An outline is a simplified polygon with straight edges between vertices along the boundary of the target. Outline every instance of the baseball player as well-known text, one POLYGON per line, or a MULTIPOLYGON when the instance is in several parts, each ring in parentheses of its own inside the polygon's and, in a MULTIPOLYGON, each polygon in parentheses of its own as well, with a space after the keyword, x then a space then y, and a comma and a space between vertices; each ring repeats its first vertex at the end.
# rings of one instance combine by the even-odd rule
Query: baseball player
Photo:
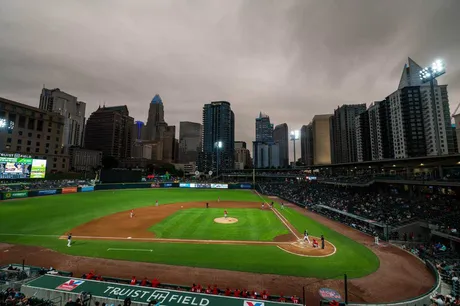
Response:
POLYGON ((224 218, 226 219, 228 215, 227 210, 225 210, 224 213, 224 218))
POLYGON ((157 199, 156 202, 155 206, 158 207, 159 204, 157 199))
POLYGON ((379 238, 377 234, 376 233, 374 237, 375 245, 379 245, 379 238))
POLYGON ((134 210, 132 209, 130 213, 130 218, 133 218, 134 216, 134 210))
POLYGON ((220 202, 220 197, 218 197, 218 202, 220 202))
POLYGON ((265 203, 262 203, 261 208, 264 209, 265 207, 265 203))
POLYGON ((284 203, 282 201, 281 206, 282 211, 284 208, 284 203))
POLYGON ((71 247, 72 239, 72 233, 69 233, 68 236, 68 242, 67 246, 70 247, 71 247))
POLYGON ((308 231, 306 229, 304 232, 304 241, 308 241, 309 244, 311 244, 310 240, 309 239, 308 231))

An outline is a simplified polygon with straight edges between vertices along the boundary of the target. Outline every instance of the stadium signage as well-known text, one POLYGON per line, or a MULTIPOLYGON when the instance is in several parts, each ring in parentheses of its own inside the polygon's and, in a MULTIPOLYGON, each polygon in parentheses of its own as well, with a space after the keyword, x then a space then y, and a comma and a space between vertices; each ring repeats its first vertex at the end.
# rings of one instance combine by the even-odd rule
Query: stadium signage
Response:
POLYGON ((228 184, 211 184, 211 188, 214 189, 228 189, 228 184))
MULTIPOLYGON (((138 303, 147 304, 152 301, 156 301, 159 305, 176 306, 182 306, 186 305, 195 306, 272 306, 279 305, 279 303, 266 301, 255 301, 219 295, 202 294, 184 291, 129 285, 99 281, 75 279, 60 276, 48 275, 44 275, 25 284, 24 289, 31 289, 35 292, 39 289, 51 290, 77 294, 84 292, 91 292, 93 297, 120 301, 129 297, 133 303, 138 303)), ((293 305, 288 303, 282 305, 293 305)))
POLYGON ((62 189, 62 194, 76 193, 78 192, 78 188, 76 187, 65 187, 63 188, 62 189))
POLYGON ((251 189, 252 188, 251 184, 240 184, 240 188, 243 189, 251 189))
POLYGON ((57 194, 57 190, 40 190, 39 192, 38 190, 38 195, 53 195, 57 194))
POLYGON ((4 198, 7 199, 24 198, 28 197, 28 191, 22 191, 18 192, 9 192, 4 194, 4 198))
POLYGON ((82 186, 81 188, 81 192, 90 192, 94 191, 94 186, 82 186))
POLYGON ((0 157, 4 157, 19 158, 31 158, 33 157, 29 155, 25 155, 14 153, 0 153, 0 157))
POLYGON ((341 301, 342 298, 340 294, 336 291, 332 289, 328 288, 320 288, 319 290, 319 294, 321 297, 323 299, 331 301, 335 300, 336 301, 341 301))

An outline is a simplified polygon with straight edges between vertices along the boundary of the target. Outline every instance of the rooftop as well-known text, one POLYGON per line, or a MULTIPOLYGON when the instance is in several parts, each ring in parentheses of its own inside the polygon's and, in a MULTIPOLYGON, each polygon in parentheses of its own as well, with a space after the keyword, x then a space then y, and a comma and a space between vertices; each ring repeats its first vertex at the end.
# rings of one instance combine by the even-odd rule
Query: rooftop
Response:
POLYGON ((163 104, 162 101, 161 96, 160 98, 159 94, 156 94, 151 101, 151 104, 163 104))

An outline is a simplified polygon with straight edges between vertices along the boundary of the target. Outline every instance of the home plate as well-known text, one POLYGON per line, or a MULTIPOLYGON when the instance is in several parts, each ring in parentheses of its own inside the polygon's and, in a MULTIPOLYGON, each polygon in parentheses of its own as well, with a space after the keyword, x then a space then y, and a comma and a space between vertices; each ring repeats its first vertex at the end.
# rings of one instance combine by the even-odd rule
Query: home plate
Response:
POLYGON ((132 237, 127 237, 127 239, 132 239, 132 237))

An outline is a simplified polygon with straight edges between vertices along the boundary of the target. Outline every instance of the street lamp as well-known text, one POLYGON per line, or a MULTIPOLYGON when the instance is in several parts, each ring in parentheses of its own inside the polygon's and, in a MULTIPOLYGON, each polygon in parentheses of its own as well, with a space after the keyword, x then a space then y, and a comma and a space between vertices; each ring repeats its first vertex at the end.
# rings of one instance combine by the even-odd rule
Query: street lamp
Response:
POLYGON ((222 149, 223 145, 222 141, 218 141, 214 143, 216 149, 217 154, 217 158, 216 171, 216 176, 218 180, 219 171, 218 173, 219 169, 219 164, 220 160, 219 157, 220 153, 219 155, 219 150, 222 149))
POLYGON ((297 141, 300 137, 300 132, 299 130, 295 130, 290 132, 290 140, 293 141, 294 159, 294 164, 293 168, 297 167, 296 166, 296 149, 295 144, 296 146, 296 139, 297 141))
POLYGON ((437 155, 441 155, 441 149, 439 133, 438 122, 438 115, 435 98, 434 84, 434 80, 441 75, 445 74, 445 67, 444 62, 440 60, 436 60, 431 66, 423 68, 420 72, 420 78, 423 84, 424 83, 430 82, 431 92, 431 104, 434 118, 433 123, 434 128, 435 132, 435 138, 437 153, 437 155))

